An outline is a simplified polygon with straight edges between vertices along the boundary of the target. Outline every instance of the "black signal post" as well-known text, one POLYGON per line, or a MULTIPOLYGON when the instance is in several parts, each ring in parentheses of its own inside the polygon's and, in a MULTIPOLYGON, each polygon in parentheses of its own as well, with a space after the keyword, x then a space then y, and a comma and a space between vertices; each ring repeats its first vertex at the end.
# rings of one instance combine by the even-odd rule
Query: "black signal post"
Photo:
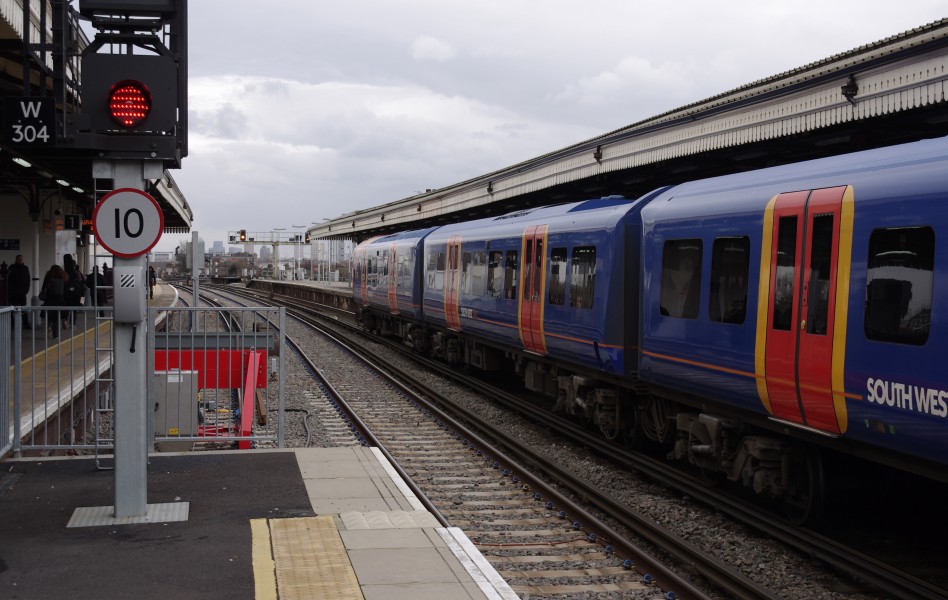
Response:
POLYGON ((83 52, 81 62, 81 110, 71 122, 71 136, 77 148, 94 150, 101 158, 161 160, 166 168, 180 168, 181 159, 187 155, 187 63, 186 0, 79 0, 79 12, 90 21, 97 32, 95 38, 83 52))

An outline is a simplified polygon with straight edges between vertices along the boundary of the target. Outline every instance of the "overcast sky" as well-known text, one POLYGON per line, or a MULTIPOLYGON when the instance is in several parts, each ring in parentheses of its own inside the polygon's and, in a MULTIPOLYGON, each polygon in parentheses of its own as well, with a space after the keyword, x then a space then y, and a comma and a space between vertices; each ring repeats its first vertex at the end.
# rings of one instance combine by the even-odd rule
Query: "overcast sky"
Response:
MULTIPOLYGON (((347 212, 399 200, 429 188, 440 188, 550 152, 716 94, 948 17, 945 0, 729 0, 725 2, 614 0, 483 0, 469 4, 444 0, 349 0, 345 2, 315 2, 311 0, 196 0, 189 3, 189 155, 173 174, 194 211, 194 226, 208 246, 236 229, 261 232, 318 222, 347 212)), ((165 234, 156 249, 170 250, 190 236, 165 234)))

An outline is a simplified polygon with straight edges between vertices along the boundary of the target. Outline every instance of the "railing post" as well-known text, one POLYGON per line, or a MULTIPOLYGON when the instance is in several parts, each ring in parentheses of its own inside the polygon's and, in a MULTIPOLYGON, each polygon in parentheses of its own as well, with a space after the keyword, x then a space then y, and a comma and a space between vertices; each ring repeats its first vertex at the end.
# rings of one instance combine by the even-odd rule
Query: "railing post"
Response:
POLYGON ((278 432, 277 439, 279 448, 284 448, 285 444, 285 415, 284 392, 285 373, 284 364, 284 354, 287 347, 285 341, 286 310, 284 306, 279 306, 279 329, 280 335, 278 349, 279 347, 279 373, 278 398, 278 432))
MULTIPOLYGON (((0 373, 0 457, 4 456, 6 452, 12 449, 13 443, 11 431, 11 422, 16 414, 13 410, 10 395, 10 370, 8 369, 0 373)), ((14 323, 22 317, 19 309, 9 308, 0 312, 0 335, 8 336, 19 333, 14 323)), ((0 363, 11 364, 10 345, 0 345, 0 363)))
MULTIPOLYGON (((22 352, 22 319, 14 318, 14 325, 13 348, 14 352, 13 363, 13 410, 12 414, 13 424, 13 455, 18 458, 21 454, 21 421, 20 417, 22 410, 21 390, 22 386, 21 378, 22 352)), ((39 327, 39 311, 25 308, 20 310, 31 312, 30 319, 34 329, 39 327)), ((20 312, 16 312, 17 318, 20 312)))

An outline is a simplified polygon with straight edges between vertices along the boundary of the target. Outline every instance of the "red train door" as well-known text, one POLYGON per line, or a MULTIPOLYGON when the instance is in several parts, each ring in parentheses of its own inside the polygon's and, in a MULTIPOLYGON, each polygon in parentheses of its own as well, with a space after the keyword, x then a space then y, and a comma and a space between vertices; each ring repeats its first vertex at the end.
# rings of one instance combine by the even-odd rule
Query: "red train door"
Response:
POLYGON ((459 274, 461 240, 460 236, 451 236, 447 244, 447 259, 445 279, 444 302, 445 318, 449 329, 460 332, 459 301, 460 272, 459 274))
POLYGON ((368 262, 367 255, 367 251, 363 250, 360 254, 358 261, 360 268, 360 285, 361 297, 364 305, 368 304, 367 280, 368 278, 367 268, 368 262))
MULTIPOLYGON (((835 335, 837 287, 840 247, 840 227, 845 187, 781 194, 774 201, 771 251, 769 259, 769 281, 765 353, 765 373, 766 395, 774 416, 828 432, 839 433, 840 429, 834 398, 834 367, 841 365, 840 353, 845 341, 845 326, 835 335), (834 338, 838 346, 834 355, 834 338)), ((848 282, 848 250, 846 250, 846 266, 848 282)))
POLYGON ((521 271, 519 308, 518 316, 521 338, 524 348, 528 351, 545 354, 546 350, 543 326, 543 292, 545 281, 545 245, 547 230, 546 225, 528 227, 523 234, 521 254, 523 258, 521 271))
POLYGON ((397 259, 396 245, 392 243, 390 249, 387 267, 387 275, 388 279, 387 283, 388 299, 388 303, 392 314, 399 314, 397 302, 397 282, 398 278, 397 259))

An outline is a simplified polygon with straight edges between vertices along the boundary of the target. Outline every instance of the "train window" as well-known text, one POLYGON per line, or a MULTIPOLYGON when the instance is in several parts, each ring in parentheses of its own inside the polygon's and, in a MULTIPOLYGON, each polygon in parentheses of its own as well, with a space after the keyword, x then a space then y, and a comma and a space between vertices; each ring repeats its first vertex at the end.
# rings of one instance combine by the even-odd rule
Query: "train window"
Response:
POLYGON ((453 244, 449 244, 447 248, 446 279, 446 290, 459 290, 459 248, 453 244))
POLYGON ((587 246, 585 247, 574 247, 572 254, 570 272, 570 307, 591 309, 593 306, 595 285, 596 263, 596 247, 587 246))
POLYGON ((699 308, 703 244, 700 239, 684 239, 666 241, 663 250, 660 301, 660 314, 672 317, 692 319, 697 318, 699 308))
POLYGON ((536 274, 536 280, 532 282, 532 301, 538 301, 541 293, 541 279, 542 263, 544 256, 544 244, 542 239, 536 239, 536 243, 534 265, 534 271, 536 274))
POLYGON ((412 258, 407 252, 396 254, 397 266, 397 278, 396 283, 397 287, 404 289, 411 289, 411 270, 412 258))
POLYGON ((473 252, 473 258, 471 270, 471 288, 470 292, 474 295, 480 296, 484 294, 487 268, 486 252, 482 251, 473 252))
POLYGON ((503 291, 503 253, 500 251, 491 251, 489 255, 488 270, 488 294, 493 297, 498 297, 502 295, 503 291))
POLYGON ((749 254, 750 248, 749 238, 745 237, 719 238, 714 240, 712 252, 709 309, 710 319, 715 322, 741 324, 745 322, 748 284, 749 254))
POLYGON ((933 230, 929 227, 904 227, 874 230, 870 236, 867 272, 867 283, 864 328, 868 339, 914 345, 925 345, 929 335, 933 287, 934 248, 935 243, 933 230))
POLYGON ((534 254, 534 239, 527 239, 524 257, 524 276, 525 296, 529 296, 531 294, 532 278, 534 270, 534 262, 533 258, 534 254))
POLYGON ((792 326, 794 289, 796 277, 796 258, 797 216, 779 218, 776 269, 776 279, 773 303, 773 329, 777 330, 790 331, 792 326))
POLYGON ((444 289, 445 265, 445 254, 443 251, 437 253, 437 259, 435 275, 435 290, 439 291, 444 289))
POLYGON ((460 290, 466 294, 471 294, 471 272, 472 254, 469 252, 464 252, 462 256, 461 267, 461 279, 460 290))
POLYGON ((504 275, 504 297, 507 299, 517 299, 518 273, 518 252, 514 250, 509 250, 506 254, 506 259, 504 275))
POLYGON ((809 282, 806 290, 807 298, 807 308, 806 329, 807 333, 826 336, 829 305, 830 274, 832 255, 833 225, 834 215, 830 214, 815 215, 811 235, 811 247, 809 282))
POLYGON ((565 300, 567 269, 567 252, 566 248, 554 248, 551 252, 549 287, 549 303, 555 305, 563 305, 565 300))
POLYGON ((433 252, 427 253, 426 262, 426 267, 425 271, 426 279, 426 287, 429 289, 435 289, 435 285, 437 265, 437 254, 433 252))

